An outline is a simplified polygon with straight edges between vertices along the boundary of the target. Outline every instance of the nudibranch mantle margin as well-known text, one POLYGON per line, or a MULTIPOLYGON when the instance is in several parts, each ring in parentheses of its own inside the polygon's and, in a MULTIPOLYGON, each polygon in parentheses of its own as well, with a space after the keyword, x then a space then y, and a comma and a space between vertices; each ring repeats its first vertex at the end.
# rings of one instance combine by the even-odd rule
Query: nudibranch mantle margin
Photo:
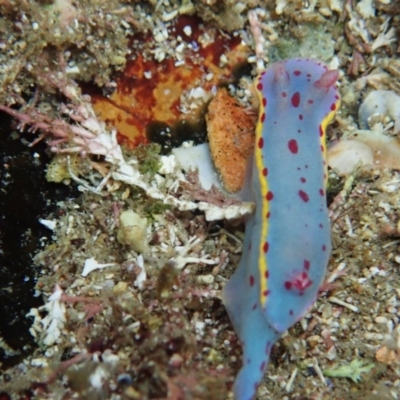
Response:
POLYGON ((285 331, 300 319, 314 303, 326 271, 331 249, 330 225, 326 202, 325 190, 327 179, 325 131, 340 104, 337 88, 338 71, 330 71, 322 63, 309 59, 292 59, 273 64, 270 68, 259 75, 255 84, 260 101, 260 108, 256 132, 252 169, 251 186, 252 196, 256 204, 256 212, 247 219, 241 260, 237 269, 223 290, 223 301, 235 330, 243 346, 243 363, 234 385, 234 392, 236 400, 250 400, 254 398, 268 364, 271 347, 285 331))

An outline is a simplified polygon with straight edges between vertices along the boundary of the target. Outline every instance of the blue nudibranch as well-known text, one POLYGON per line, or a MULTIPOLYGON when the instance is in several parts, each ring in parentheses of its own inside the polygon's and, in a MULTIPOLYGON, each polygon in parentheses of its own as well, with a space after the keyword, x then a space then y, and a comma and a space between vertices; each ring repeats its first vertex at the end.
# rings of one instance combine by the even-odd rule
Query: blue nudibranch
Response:
POLYGON ((314 303, 326 271, 331 249, 330 225, 326 203, 325 190, 327 179, 325 131, 339 105, 339 96, 335 85, 338 78, 338 71, 330 71, 322 63, 308 59, 294 59, 274 64, 257 78, 256 87, 260 100, 260 110, 256 133, 251 182, 252 195, 256 204, 256 212, 247 220, 241 262, 223 291, 223 300, 234 328, 243 345, 243 364, 234 384, 234 391, 236 400, 250 400, 254 398, 267 366, 272 345, 280 338, 283 333, 300 319, 314 303))

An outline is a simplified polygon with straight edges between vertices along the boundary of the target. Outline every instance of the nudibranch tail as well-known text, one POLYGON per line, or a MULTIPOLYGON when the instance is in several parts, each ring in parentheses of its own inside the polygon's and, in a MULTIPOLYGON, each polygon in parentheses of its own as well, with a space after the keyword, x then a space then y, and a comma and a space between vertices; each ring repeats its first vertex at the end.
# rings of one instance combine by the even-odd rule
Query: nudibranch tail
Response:
POLYGON ((245 338, 243 344, 243 363, 245 364, 240 371, 235 381, 233 389, 236 399, 250 400, 254 399, 258 387, 262 380, 268 365, 271 348, 276 341, 280 338, 281 334, 275 331, 268 323, 266 319, 262 317, 262 310, 259 309, 253 313, 245 316, 246 321, 253 329, 245 334, 245 338))
POLYGON ((319 287, 324 277, 331 250, 330 225, 326 204, 326 128, 339 106, 339 97, 335 84, 338 78, 338 71, 330 71, 321 63, 308 59, 294 59, 274 64, 257 78, 256 87, 260 100, 260 108, 256 134, 251 183, 256 212, 247 222, 242 257, 237 269, 223 290, 223 300, 236 332, 243 344, 243 365, 234 386, 236 400, 250 400, 255 396, 269 358, 270 348, 282 334, 303 316, 316 300, 319 287))
POLYGON ((253 251, 253 246, 252 242, 254 229, 253 226, 255 219, 254 215, 249 218, 246 224, 246 230, 241 261, 236 271, 230 280, 225 286, 223 292, 223 300, 231 321, 243 347, 243 366, 237 377, 233 388, 236 399, 240 400, 244 399, 249 400, 253 399, 259 385, 264 375, 268 363, 270 351, 273 345, 281 337, 281 332, 277 332, 268 322, 260 305, 258 299, 258 291, 254 290, 244 290, 243 286, 246 285, 250 288, 256 288, 255 276, 248 274, 248 267, 257 263, 257 252, 253 251), (248 304, 253 304, 249 313, 248 304))

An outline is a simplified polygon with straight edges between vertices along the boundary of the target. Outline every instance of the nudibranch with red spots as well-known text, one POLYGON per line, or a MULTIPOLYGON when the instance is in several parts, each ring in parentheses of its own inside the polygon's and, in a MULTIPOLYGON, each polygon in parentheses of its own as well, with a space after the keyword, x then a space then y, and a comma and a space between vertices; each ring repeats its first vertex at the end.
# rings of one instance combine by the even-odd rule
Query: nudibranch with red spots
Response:
POLYGON ((340 103, 336 83, 339 73, 335 70, 330 70, 322 63, 309 59, 294 59, 275 63, 257 78, 256 87, 260 102, 260 108, 255 141, 251 182, 252 197, 256 203, 256 211, 247 221, 241 261, 237 269, 223 290, 223 300, 235 330, 243 345, 243 364, 234 384, 234 392, 236 400, 250 400, 254 398, 268 364, 271 347, 285 331, 297 322, 314 303, 326 271, 331 249, 330 223, 327 209, 325 192, 327 177, 325 131, 340 103))

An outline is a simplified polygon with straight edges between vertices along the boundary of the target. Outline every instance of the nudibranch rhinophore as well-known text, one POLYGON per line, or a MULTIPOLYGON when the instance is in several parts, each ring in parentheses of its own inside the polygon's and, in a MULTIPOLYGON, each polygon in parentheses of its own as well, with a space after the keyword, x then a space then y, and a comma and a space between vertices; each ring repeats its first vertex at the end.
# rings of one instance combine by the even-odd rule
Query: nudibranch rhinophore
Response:
POLYGON ((256 79, 256 88, 261 102, 255 140, 251 182, 252 196, 256 204, 256 212, 247 220, 242 257, 237 269, 223 290, 223 301, 235 330, 243 345, 243 363, 234 385, 235 399, 240 400, 250 400, 254 398, 268 364, 271 347, 285 331, 298 321, 314 303, 326 271, 331 249, 330 223, 327 209, 325 192, 327 177, 325 132, 339 105, 339 96, 336 87, 338 71, 329 69, 321 63, 310 59, 292 59, 274 64, 256 79))

